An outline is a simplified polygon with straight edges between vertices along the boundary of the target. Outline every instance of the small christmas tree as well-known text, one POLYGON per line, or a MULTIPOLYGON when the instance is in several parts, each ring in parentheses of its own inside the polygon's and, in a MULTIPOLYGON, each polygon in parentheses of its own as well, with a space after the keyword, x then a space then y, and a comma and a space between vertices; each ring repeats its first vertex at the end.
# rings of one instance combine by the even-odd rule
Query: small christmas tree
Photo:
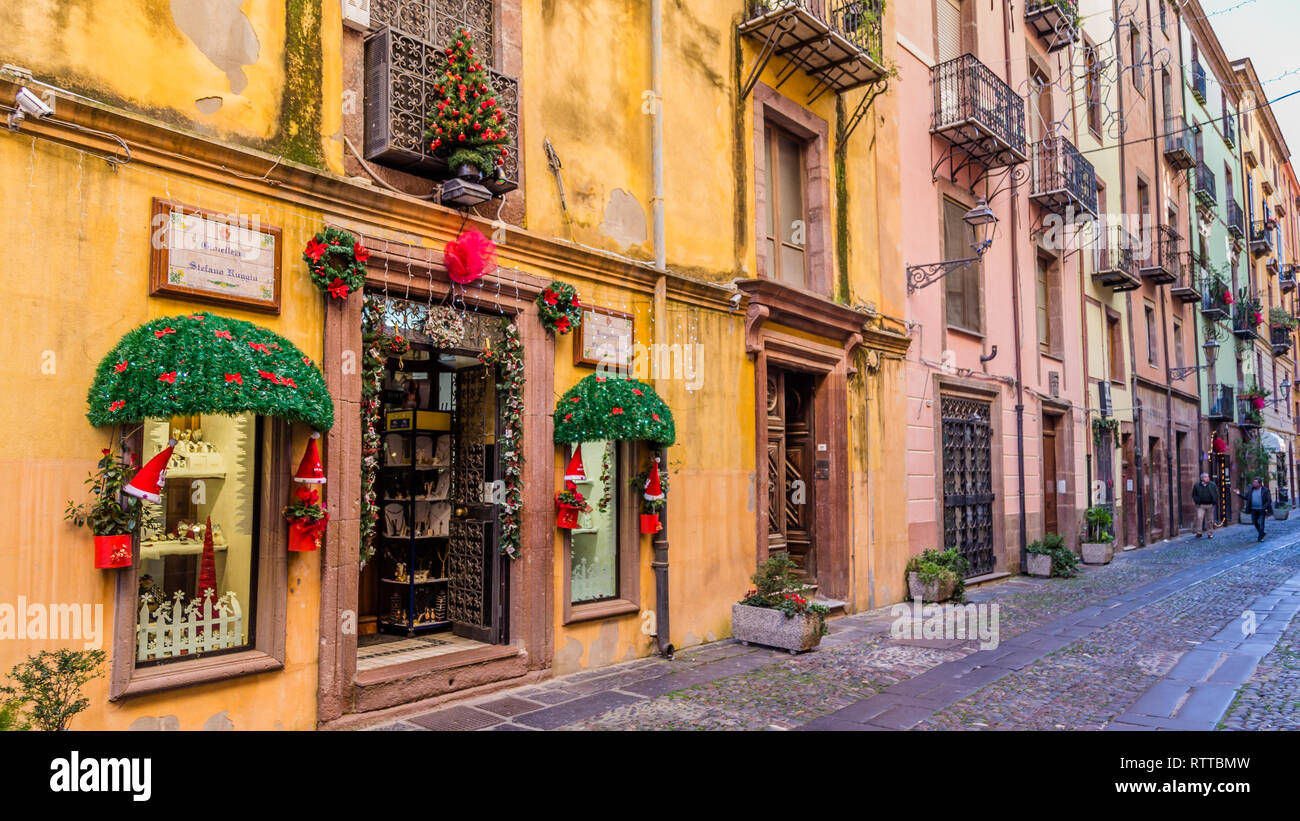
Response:
POLYGON ((449 167, 454 170, 463 165, 475 166, 485 177, 493 177, 507 155, 506 147, 509 143, 505 115, 501 108, 487 72, 477 57, 469 32, 462 28, 454 42, 445 49, 448 64, 439 83, 433 87, 439 98, 435 111, 431 112, 429 127, 425 135, 434 154, 446 157, 449 167))

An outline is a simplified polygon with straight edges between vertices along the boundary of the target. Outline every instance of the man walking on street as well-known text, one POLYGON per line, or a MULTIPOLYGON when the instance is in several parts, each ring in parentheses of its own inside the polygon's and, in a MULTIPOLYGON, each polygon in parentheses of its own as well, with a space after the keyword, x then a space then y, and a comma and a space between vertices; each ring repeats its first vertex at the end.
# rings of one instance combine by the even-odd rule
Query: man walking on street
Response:
POLYGON ((1199 522, 1199 529, 1196 535, 1198 539, 1204 535, 1212 539, 1219 500, 1219 490, 1216 484, 1210 481, 1210 475, 1204 472, 1200 474, 1200 480, 1192 487, 1192 498, 1198 510, 1199 522))
MULTIPOLYGON (((1245 504, 1244 511, 1251 514, 1252 521, 1258 533, 1257 541, 1263 541, 1265 534, 1264 520, 1272 511, 1272 501, 1269 489, 1263 485, 1259 477, 1252 480, 1252 484, 1245 497, 1245 504)), ((1238 496, 1242 496, 1241 492, 1233 490, 1238 496)))

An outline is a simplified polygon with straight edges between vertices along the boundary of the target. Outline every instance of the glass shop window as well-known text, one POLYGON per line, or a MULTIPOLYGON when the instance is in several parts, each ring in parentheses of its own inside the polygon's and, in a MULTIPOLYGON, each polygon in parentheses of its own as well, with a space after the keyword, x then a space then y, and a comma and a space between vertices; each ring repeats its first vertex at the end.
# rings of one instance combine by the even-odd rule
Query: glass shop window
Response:
POLYGON ((235 415, 195 415, 143 422, 143 458, 145 462, 166 448, 169 437, 177 440, 165 472, 165 484, 160 503, 144 502, 145 520, 139 536, 136 660, 138 666, 253 646, 259 515, 261 425, 254 414, 235 415))
POLYGON ((624 493, 628 492, 624 467, 628 460, 628 446, 624 443, 609 441, 593 441, 580 444, 586 480, 574 482, 592 511, 579 514, 579 526, 571 531, 570 604, 581 604, 619 598, 620 511, 624 493))

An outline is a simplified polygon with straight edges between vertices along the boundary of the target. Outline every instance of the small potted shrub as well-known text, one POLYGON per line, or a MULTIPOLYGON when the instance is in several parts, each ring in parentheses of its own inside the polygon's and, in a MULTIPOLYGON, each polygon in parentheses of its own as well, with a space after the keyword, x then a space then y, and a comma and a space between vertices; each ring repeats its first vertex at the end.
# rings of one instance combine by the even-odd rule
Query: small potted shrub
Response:
POLYGON ((1062 536, 1050 532, 1041 540, 1035 541, 1027 545, 1027 568, 1030 575, 1042 577, 1068 577, 1073 575, 1079 564, 1079 557, 1066 547, 1062 536))
POLYGON ((1087 564, 1107 564, 1113 560, 1114 552, 1113 535, 1111 531, 1112 517, 1110 510, 1104 506, 1095 506, 1087 509, 1085 516, 1087 527, 1087 538, 1081 545, 1082 561, 1087 564))
POLYGON ((0 716, 0 728, 19 729, 32 728, 47 731, 66 730, 74 717, 88 707, 91 701, 82 694, 82 687, 89 681, 102 675, 102 667, 107 655, 104 650, 79 650, 61 649, 53 652, 44 651, 13 667, 8 678, 11 683, 0 687, 0 695, 5 697, 0 716))
POLYGON ((576 529, 579 525, 579 514, 588 512, 592 509, 581 492, 577 490, 574 481, 565 481, 566 489, 556 494, 557 518, 557 527, 564 529, 576 529))
POLYGON ((796 565, 785 553, 769 557, 750 578, 755 585, 740 602, 733 605, 732 635, 743 644, 753 643, 785 649, 793 654, 816 647, 827 632, 825 621, 829 611, 827 607, 808 601, 800 591, 806 587, 796 575, 796 565))
POLYGON ((132 534, 141 525, 142 507, 140 499, 122 493, 123 489, 130 480, 135 468, 133 457, 128 463, 106 447, 94 471, 86 478, 86 484, 91 486, 92 501, 78 505, 69 500, 64 518, 78 527, 87 526, 94 536, 95 568, 114 569, 130 566, 132 562, 132 534))
POLYGON ((951 598, 964 601, 964 579, 968 563, 955 547, 946 550, 928 549, 910 559, 906 568, 909 593, 912 598, 930 602, 942 602, 951 598))

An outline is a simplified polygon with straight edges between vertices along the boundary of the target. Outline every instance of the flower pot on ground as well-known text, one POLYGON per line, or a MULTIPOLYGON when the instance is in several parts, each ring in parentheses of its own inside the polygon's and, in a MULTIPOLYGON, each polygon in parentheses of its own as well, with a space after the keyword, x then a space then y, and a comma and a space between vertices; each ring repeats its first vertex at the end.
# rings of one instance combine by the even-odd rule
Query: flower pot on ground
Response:
POLYGON ((1026 547, 1027 557, 1027 569, 1030 575, 1045 577, 1053 576, 1066 577, 1074 575, 1079 563, 1079 557, 1066 547, 1063 538, 1059 534, 1047 533, 1043 539, 1032 542, 1026 547))
POLYGON ((1282 521, 1287 520, 1289 517, 1290 508, 1285 506, 1275 506, 1273 513, 1275 520, 1282 521))
POLYGON ((955 547, 943 551, 928 549, 910 559, 906 568, 908 589, 911 599, 919 598, 928 602, 942 602, 954 597, 959 601, 964 600, 964 579, 968 564, 955 547))
POLYGON ((133 559, 132 535, 140 525, 144 512, 140 499, 123 493, 136 469, 134 457, 128 462, 105 448, 95 469, 85 482, 92 487, 92 501, 78 505, 69 501, 64 518, 77 526, 88 526, 94 537, 94 566, 98 569, 116 569, 131 566, 133 559))
POLYGON ((1087 535, 1079 550, 1085 564, 1107 564, 1113 559, 1114 553, 1113 536, 1110 530, 1113 519, 1110 509, 1101 505, 1088 508, 1085 513, 1087 535))
POLYGON ((1083 542, 1081 546, 1082 559, 1085 564, 1094 565, 1102 565, 1110 563, 1114 556, 1114 546, 1112 542, 1083 542))
POLYGON ((793 654, 816 647, 827 631, 825 621, 829 611, 826 607, 809 601, 798 591, 806 587, 798 577, 796 564, 784 553, 769 558, 750 579, 755 585, 740 602, 733 605, 732 637, 745 644, 751 643, 784 649, 793 654))
POLYGON ((1027 570, 1029 575, 1040 577, 1050 577, 1052 574, 1052 565, 1051 556, 1046 554, 1031 554, 1027 555, 1027 570))

